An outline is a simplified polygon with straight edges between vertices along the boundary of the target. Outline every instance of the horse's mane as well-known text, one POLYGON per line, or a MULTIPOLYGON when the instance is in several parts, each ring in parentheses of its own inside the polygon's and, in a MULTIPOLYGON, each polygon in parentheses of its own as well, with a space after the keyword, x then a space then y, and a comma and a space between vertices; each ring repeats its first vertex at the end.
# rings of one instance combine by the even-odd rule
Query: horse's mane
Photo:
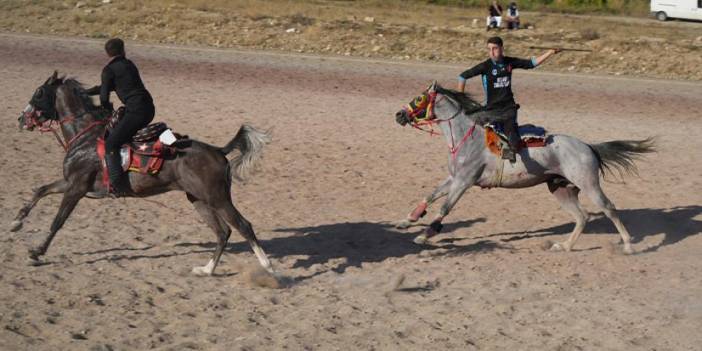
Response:
POLYGON ((461 108, 462 108, 466 115, 469 115, 479 111, 484 107, 470 95, 466 93, 462 93, 455 90, 444 88, 436 84, 436 91, 448 97, 458 103, 461 108))
POLYGON ((85 109, 92 114, 95 118, 100 119, 106 117, 104 111, 94 104, 93 99, 88 95, 84 86, 81 82, 74 78, 64 78, 63 81, 63 85, 72 90, 77 97, 81 100, 85 109))

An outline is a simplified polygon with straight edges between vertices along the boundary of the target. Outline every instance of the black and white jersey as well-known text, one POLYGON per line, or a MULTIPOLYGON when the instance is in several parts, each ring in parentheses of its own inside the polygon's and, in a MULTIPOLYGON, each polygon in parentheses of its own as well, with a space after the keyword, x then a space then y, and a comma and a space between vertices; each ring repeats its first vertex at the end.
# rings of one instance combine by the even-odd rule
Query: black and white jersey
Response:
POLYGON ((516 104, 513 95, 511 88, 511 82, 512 70, 516 68, 525 69, 531 69, 536 67, 536 61, 534 58, 530 59, 522 59, 511 57, 503 57, 501 61, 495 63, 491 58, 461 73, 459 77, 459 81, 464 81, 474 76, 481 75, 482 79, 482 83, 486 96, 486 109, 500 108, 516 104))

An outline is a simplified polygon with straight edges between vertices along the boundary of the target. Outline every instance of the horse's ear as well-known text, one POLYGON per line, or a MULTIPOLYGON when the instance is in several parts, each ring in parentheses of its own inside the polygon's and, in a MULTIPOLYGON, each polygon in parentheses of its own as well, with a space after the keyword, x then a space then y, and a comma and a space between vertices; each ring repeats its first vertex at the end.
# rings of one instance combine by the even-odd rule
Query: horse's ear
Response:
POLYGON ((51 76, 49 77, 45 83, 45 85, 51 85, 55 83, 55 82, 58 78, 58 72, 55 70, 51 76))
POLYGON ((430 86, 428 90, 430 92, 432 92, 436 91, 436 88, 438 84, 436 80, 434 80, 430 86))

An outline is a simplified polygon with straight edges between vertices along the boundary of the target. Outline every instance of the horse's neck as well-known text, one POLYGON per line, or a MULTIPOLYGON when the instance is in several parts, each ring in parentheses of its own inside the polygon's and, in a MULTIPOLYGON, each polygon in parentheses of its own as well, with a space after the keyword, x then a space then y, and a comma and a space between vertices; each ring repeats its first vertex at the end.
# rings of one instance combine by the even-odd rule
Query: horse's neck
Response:
POLYGON ((82 138, 82 134, 96 134, 96 137, 88 138, 85 140, 96 141, 98 136, 103 135, 106 126, 102 125, 91 125, 97 121, 93 113, 80 111, 82 112, 70 112, 59 113, 59 117, 61 122, 61 130, 65 143, 70 143, 77 137, 82 138))
POLYGON ((66 141, 73 139, 77 135, 84 132, 85 128, 89 127, 91 123, 95 122, 95 118, 94 114, 90 112, 90 106, 84 106, 84 103, 79 96, 76 96, 74 92, 68 89, 63 89, 61 94, 57 94, 57 100, 56 107, 61 125, 61 131, 66 141))
POLYGON ((442 127, 442 132, 445 137, 447 143, 450 147, 453 144, 459 143, 468 133, 473 133, 478 126, 475 126, 475 123, 469 119, 462 112, 453 118, 444 121, 440 123, 441 129, 442 127))

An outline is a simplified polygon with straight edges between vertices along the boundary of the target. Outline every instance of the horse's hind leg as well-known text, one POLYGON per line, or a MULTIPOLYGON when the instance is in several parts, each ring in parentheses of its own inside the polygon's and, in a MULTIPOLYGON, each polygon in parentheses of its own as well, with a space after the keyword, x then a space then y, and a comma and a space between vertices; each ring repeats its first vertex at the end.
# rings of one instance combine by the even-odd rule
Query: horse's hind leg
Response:
POLYGON ((419 203, 412 212, 409 213, 406 218, 397 223, 395 227, 402 229, 408 228, 411 224, 418 221, 422 217, 426 214, 426 210, 433 202, 442 197, 447 195, 453 178, 449 176, 428 196, 419 203))
POLYGON ((17 215, 11 224, 10 231, 15 232, 19 230, 23 226, 23 221, 29 214, 36 205, 40 199, 50 194, 63 193, 66 191, 68 184, 65 179, 61 179, 42 186, 41 186, 34 191, 32 199, 23 206, 19 211, 17 215))
POLYGON ((231 202, 227 201, 221 206, 216 209, 217 214, 236 229, 248 242, 263 268, 267 270, 270 273, 274 273, 272 266, 267 256, 261 247, 256 237, 250 222, 241 215, 231 202))
POLYGON ((188 194, 188 199, 194 206, 197 211, 208 226, 214 231, 217 236, 217 247, 212 257, 206 266, 196 267, 193 268, 192 272, 197 275, 212 275, 218 263, 230 237, 231 230, 225 221, 221 219, 217 213, 205 203, 188 194))
POLYGON ((598 183, 597 183, 583 190, 586 194, 596 206, 600 208, 607 217, 613 222, 621 237, 623 244, 623 253, 628 254, 632 254, 633 250, 631 246, 631 236, 618 216, 617 211, 614 205, 606 196, 603 192, 598 183))
POLYGON ((548 184, 549 191, 553 194, 563 209, 571 214, 575 219, 575 227, 566 241, 562 243, 556 243, 552 245, 551 250, 561 250, 570 251, 580 235, 583 231, 588 218, 588 213, 584 211, 579 202, 578 197, 579 189, 572 184, 560 184, 553 181, 549 181, 548 184))

